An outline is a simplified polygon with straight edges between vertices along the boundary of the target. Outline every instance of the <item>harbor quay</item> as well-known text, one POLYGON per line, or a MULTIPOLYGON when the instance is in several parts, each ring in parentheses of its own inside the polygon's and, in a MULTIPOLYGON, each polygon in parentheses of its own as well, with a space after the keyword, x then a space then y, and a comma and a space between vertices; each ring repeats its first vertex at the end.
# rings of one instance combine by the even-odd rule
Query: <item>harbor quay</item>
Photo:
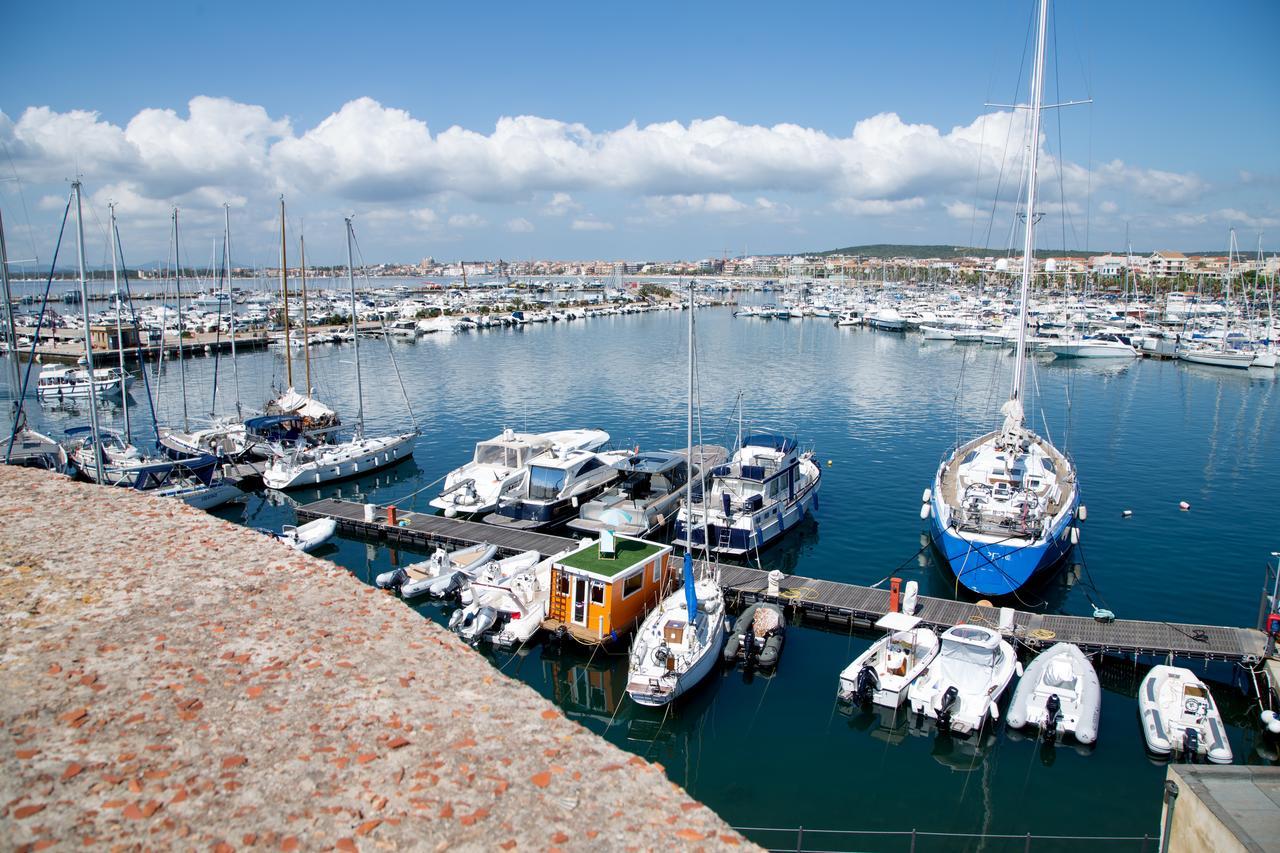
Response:
POLYGON ((668 779, 660 766, 616 747, 574 722, 530 688, 498 671, 457 637, 354 578, 347 570, 174 501, 120 489, 105 490, 41 472, 6 466, 0 469, 0 576, 5 613, 0 632, 0 714, 4 723, 0 817, 6 849, 136 846, 205 849, 429 849, 492 850, 751 849, 751 844, 668 779))

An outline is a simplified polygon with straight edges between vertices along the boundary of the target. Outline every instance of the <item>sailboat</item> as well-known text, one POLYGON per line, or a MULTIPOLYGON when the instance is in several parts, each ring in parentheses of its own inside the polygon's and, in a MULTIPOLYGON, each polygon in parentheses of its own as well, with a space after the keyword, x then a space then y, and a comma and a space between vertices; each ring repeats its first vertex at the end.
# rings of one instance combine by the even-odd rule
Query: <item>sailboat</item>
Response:
POLYGON ((271 462, 264 471, 263 480, 267 487, 281 490, 315 485, 371 472, 395 463, 412 455, 415 441, 419 433, 416 429, 391 436, 369 437, 364 435, 363 393, 360 366, 357 305, 352 252, 353 232, 351 218, 346 218, 346 229, 355 379, 358 408, 358 418, 354 435, 345 441, 311 447, 297 447, 271 462))
MULTIPOLYGON (((723 591, 716 578, 707 574, 695 579, 691 547, 684 555, 682 587, 667 596, 644 620, 637 631, 630 652, 627 693, 638 705, 665 706, 692 688, 714 669, 726 639, 726 621, 723 591)), ((685 498, 687 505, 692 503, 693 473, 694 317, 693 286, 690 282, 689 295, 689 387, 685 498)))
POLYGON ((1235 274, 1233 264, 1237 249, 1235 231, 1233 227, 1230 231, 1227 275, 1223 282, 1225 301, 1225 323, 1220 341, 1216 343, 1204 342, 1185 342, 1177 349, 1178 359, 1192 363, 1219 367, 1238 368, 1250 368, 1254 363, 1257 354, 1251 349, 1232 346, 1231 341, 1238 338, 1231 327, 1232 319, 1231 281, 1235 274))
POLYGON ((1028 305, 1035 251, 1035 210, 1044 67, 1047 0, 1041 0, 1032 83, 1029 178, 1027 182, 1018 328, 1016 332, 1015 359, 1010 396, 1001 409, 1003 424, 996 430, 959 445, 941 462, 931 488, 924 491, 921 517, 931 519, 931 539, 959 584, 983 597, 1011 595, 1060 566, 1079 534, 1075 525, 1080 490, 1073 462, 1061 451, 1027 426, 1024 405, 1024 382, 1027 358, 1028 305))

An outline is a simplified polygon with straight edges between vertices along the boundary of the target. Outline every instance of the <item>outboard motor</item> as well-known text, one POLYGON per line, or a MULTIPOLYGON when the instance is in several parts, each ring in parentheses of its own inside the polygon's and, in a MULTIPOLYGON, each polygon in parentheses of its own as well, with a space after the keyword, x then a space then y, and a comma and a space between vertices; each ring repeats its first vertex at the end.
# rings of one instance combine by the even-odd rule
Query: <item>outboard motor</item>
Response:
POLYGON ((1195 763, 1198 752, 1199 738, 1199 734, 1197 730, 1193 728, 1187 728, 1185 732, 1184 747, 1187 759, 1191 763, 1195 763))
POLYGON ((751 627, 749 627, 741 636, 741 654, 745 668, 751 668, 758 654, 758 650, 754 633, 751 627))
POLYGON ((469 622, 472 615, 467 609, 460 609, 454 611, 451 615, 448 624, 449 629, 455 631, 459 631, 464 624, 469 622))
POLYGON ((428 592, 432 597, 444 599, 454 596, 458 591, 461 584, 461 572, 453 572, 433 581, 428 588, 428 592))
POLYGON ((860 670, 857 676, 854 697, 857 704, 864 706, 870 703, 875 691, 879 688, 880 684, 878 675, 873 667, 865 664, 860 670))
POLYGON ((385 584, 379 584, 380 588, 386 589, 397 590, 408 580, 408 575, 404 568, 397 568, 385 584))
POLYGON ((937 720, 939 728, 949 732, 951 727, 951 720, 953 707, 958 703, 958 689, 954 686, 949 686, 943 695, 937 715, 937 720))
POLYGON ((496 624, 498 617, 497 611, 492 607, 486 606, 480 608, 475 614, 474 618, 471 623, 467 628, 469 635, 474 638, 478 638, 483 636, 487 632, 496 624))
POLYGON ((1061 702, 1059 697, 1056 693, 1050 695, 1046 703, 1046 715, 1042 731, 1042 736, 1045 742, 1054 742, 1058 723, 1061 718, 1061 702))

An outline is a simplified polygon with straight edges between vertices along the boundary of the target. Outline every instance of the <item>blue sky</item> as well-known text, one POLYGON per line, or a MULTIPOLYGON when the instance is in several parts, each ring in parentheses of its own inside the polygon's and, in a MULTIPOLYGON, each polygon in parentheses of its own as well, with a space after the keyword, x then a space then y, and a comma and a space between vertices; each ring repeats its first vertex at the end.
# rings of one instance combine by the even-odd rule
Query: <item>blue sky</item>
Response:
MULTIPOLYGON (((342 214, 355 213, 367 256, 382 259, 437 257, 700 257, 724 251, 781 252, 874 242, 1007 244, 1016 169, 996 201, 996 174, 1019 160, 1020 121, 982 106, 1014 97, 1033 11, 1031 0, 983 2, 762 4, 649 3, 601 9, 601 3, 379 4, 13 4, 0 65, 0 135, 7 156, 0 169, 21 178, 26 215, 11 180, 0 188, 9 230, 33 226, 26 240, 46 255, 69 175, 79 166, 95 209, 115 198, 132 257, 159 256, 167 245, 164 210, 176 202, 202 245, 228 199, 243 252, 269 261, 274 198, 286 194, 292 228, 304 220, 319 261, 339 256, 342 214)), ((1280 235, 1280 65, 1274 49, 1280 3, 1110 2, 1061 0, 1053 5, 1047 97, 1096 99, 1047 118, 1044 246, 1119 247, 1128 222, 1135 247, 1201 249, 1223 246, 1231 224, 1251 246, 1259 230, 1280 235)))

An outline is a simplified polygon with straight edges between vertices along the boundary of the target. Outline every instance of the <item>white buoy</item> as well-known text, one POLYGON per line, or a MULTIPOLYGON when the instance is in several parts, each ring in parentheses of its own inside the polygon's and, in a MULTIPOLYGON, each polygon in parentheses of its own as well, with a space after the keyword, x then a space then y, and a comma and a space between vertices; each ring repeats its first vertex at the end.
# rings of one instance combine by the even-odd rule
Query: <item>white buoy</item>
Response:
POLYGON ((1190 508, 1190 504, 1185 501, 1181 501, 1179 504, 1180 509, 1183 511, 1188 511, 1190 508))
POLYGON ((1126 509, 1122 511, 1122 517, 1127 518, 1132 517, 1132 510, 1126 509))
POLYGON ((1274 710, 1266 709, 1261 712, 1260 718, 1263 725, 1268 726, 1278 718, 1274 710))

